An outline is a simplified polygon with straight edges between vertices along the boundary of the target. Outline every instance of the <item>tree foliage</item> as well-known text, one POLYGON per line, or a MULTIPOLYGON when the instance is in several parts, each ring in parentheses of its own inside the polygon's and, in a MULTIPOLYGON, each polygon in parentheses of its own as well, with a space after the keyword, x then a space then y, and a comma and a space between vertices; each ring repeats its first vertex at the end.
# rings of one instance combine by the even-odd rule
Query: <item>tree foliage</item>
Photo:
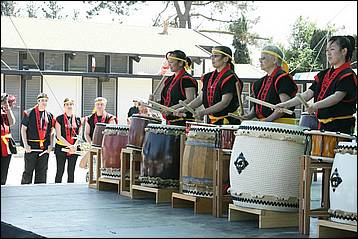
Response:
POLYGON ((90 6, 90 8, 87 12, 87 18, 91 18, 94 16, 101 14, 102 11, 107 10, 111 13, 115 14, 116 17, 112 18, 113 22, 117 16, 118 17, 118 21, 121 22, 121 18, 120 17, 124 15, 129 15, 130 11, 132 10, 136 10, 135 5, 141 2, 143 3, 145 1, 83 1, 86 5, 90 6), (133 7, 134 9, 131 8, 133 7))
POLYGON ((309 20, 300 16, 295 22, 292 28, 290 44, 289 48, 285 51, 286 55, 286 59, 290 66, 290 70, 295 70, 295 72, 304 72, 316 70, 321 70, 327 67, 327 61, 325 52, 327 41, 336 31, 334 26, 328 26, 324 29, 319 29, 316 24, 309 20))
POLYGON ((42 7, 42 11, 44 12, 46 18, 56 19, 60 19, 64 17, 61 13, 61 12, 63 9, 63 7, 59 5, 57 1, 44 1, 44 7, 42 7))
POLYGON ((14 1, 1 1, 1 16, 17 16, 19 13, 19 9, 16 9, 16 2, 14 1))

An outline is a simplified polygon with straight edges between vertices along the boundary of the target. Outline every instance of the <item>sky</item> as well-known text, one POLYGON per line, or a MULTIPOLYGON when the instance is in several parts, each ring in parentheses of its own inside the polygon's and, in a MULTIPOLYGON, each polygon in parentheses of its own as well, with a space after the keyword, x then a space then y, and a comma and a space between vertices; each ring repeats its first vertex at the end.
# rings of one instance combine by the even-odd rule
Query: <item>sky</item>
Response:
MULTIPOLYGON (((274 42, 280 43, 286 47, 290 45, 290 35, 293 24, 300 15, 316 23, 319 28, 323 28, 329 24, 334 24, 338 30, 337 34, 357 34, 357 1, 255 1, 256 10, 252 12, 254 17, 260 16, 260 21, 250 29, 264 38, 272 38, 274 42)), ((163 2, 159 1, 154 1, 140 4, 137 11, 132 11, 130 15, 122 17, 123 23, 127 25, 152 26, 153 20, 164 7, 163 2)), ((72 15, 74 9, 80 10, 81 14, 80 16, 84 16, 84 9, 81 1, 70 1, 66 2, 58 1, 67 10, 67 14, 72 15)), ((195 20, 195 26, 199 29, 205 29, 222 28, 224 24, 219 24, 202 20, 195 20)), ((209 34, 210 37, 225 45, 232 47, 232 36, 221 34, 209 34)), ((91 21, 98 22, 112 22, 112 15, 104 13, 99 16, 94 17, 91 21)), ((260 49, 253 47, 249 47, 253 64, 258 66, 258 61, 260 49)), ((172 11, 168 11, 163 14, 164 19, 176 13, 173 8, 172 11)), ((222 16, 214 16, 220 19, 228 19, 229 12, 225 12, 222 16)), ((205 8, 200 11, 205 15, 210 15, 210 8, 205 8)), ((231 7, 230 12, 236 12, 231 7)), ((24 2, 19 4, 25 4, 24 2)))

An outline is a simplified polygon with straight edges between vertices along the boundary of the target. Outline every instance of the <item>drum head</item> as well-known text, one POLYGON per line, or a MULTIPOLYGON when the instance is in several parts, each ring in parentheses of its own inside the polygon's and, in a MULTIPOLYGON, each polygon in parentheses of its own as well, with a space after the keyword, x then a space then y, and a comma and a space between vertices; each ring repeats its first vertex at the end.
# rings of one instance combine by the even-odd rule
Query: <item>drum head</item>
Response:
POLYGON ((156 118, 148 116, 137 114, 133 114, 132 117, 133 118, 145 119, 151 121, 160 123, 162 122, 161 119, 156 118))
POLYGON ((124 130, 128 131, 129 130, 129 126, 125 125, 121 125, 107 124, 106 127, 106 129, 120 130, 124 130))

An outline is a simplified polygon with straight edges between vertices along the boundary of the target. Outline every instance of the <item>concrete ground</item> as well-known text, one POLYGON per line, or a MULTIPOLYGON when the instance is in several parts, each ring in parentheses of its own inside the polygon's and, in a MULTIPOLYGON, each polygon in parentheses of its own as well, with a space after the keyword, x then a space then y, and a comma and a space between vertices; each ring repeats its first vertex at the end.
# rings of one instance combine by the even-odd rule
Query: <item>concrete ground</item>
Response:
MULTIPOLYGON (((1 186, 1 221, 30 232, 47 237, 140 237, 144 238, 153 237, 203 237, 229 238, 238 237, 268 237, 272 238, 281 237, 308 237, 299 234, 298 228, 258 229, 258 222, 228 222, 227 218, 217 218, 205 214, 194 215, 192 208, 172 208, 170 204, 162 204, 156 205, 153 200, 140 199, 134 200, 119 195, 115 192, 101 191, 89 188, 85 181, 86 170, 79 168, 77 162, 75 184, 54 184, 56 165, 54 155, 50 155, 48 178, 48 184, 26 185, 20 185, 23 163, 23 159, 20 154, 13 158, 10 166, 8 186, 1 186)), ((312 207, 316 208, 319 204, 320 190, 320 175, 318 182, 313 183, 312 190, 312 207)), ((317 237, 316 219, 311 217, 311 228, 309 237, 317 237)), ((65 174, 64 183, 66 178, 65 174)))

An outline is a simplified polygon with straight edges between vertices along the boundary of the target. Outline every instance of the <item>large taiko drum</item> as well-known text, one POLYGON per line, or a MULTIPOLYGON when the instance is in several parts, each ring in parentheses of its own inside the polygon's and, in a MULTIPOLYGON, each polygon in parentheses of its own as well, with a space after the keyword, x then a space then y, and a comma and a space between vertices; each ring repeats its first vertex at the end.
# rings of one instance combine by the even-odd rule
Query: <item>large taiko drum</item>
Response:
POLYGON ((238 130, 239 126, 240 125, 221 125, 220 127, 219 125, 220 133, 220 147, 218 148, 227 149, 232 149, 235 139, 235 135, 234 133, 238 130))
POLYGON ((157 188, 179 188, 180 159, 181 135, 185 135, 185 126, 174 126, 154 124, 149 124, 145 130, 146 132, 144 140, 142 152, 143 154, 143 160, 141 164, 141 173, 139 180, 142 186, 145 186, 157 188))
POLYGON ((317 130, 318 128, 318 120, 315 114, 310 114, 307 112, 303 112, 301 115, 299 123, 299 126, 311 128, 309 129, 313 130, 317 130))
POLYGON ((340 142, 335 150, 336 152, 332 167, 332 170, 330 180, 330 207, 329 211, 330 216, 330 220, 341 223, 345 223, 350 224, 357 225, 357 142, 340 142))
POLYGON ((245 207, 278 211, 284 211, 293 212, 298 211, 299 181, 299 158, 304 152, 304 147, 305 139, 303 131, 306 128, 294 125, 268 122, 252 121, 243 121, 238 130, 235 134, 236 136, 231 156, 230 165, 230 192, 235 205, 245 207))
POLYGON ((182 193, 202 197, 213 197, 213 161, 216 147, 217 149, 219 145, 219 134, 220 130, 216 127, 191 126, 185 145, 182 163, 182 193))
POLYGON ((101 147, 102 143, 103 136, 103 132, 105 129, 107 124, 105 123, 96 123, 96 124, 93 135, 92 146, 101 147))
POLYGON ((142 149, 143 142, 145 135, 145 129, 146 127, 149 123, 154 124, 161 124, 161 120, 159 119, 147 116, 143 116, 138 114, 134 114, 131 118, 129 129, 128 142, 128 146, 133 148, 142 149))
POLYGON ((306 145, 305 154, 309 155, 313 158, 323 161, 327 161, 332 162, 335 155, 334 150, 338 143, 344 141, 351 141, 354 137, 350 135, 342 133, 336 132, 325 131, 313 130, 305 130, 306 140, 306 145))
MULTIPOLYGON (((121 152, 122 148, 125 148, 128 142, 128 135, 129 127, 125 125, 118 125, 108 124, 103 132, 102 149, 102 158, 101 177, 113 177, 117 178, 120 177, 121 157, 121 152)), ((129 170, 129 164, 128 167, 129 170)))

